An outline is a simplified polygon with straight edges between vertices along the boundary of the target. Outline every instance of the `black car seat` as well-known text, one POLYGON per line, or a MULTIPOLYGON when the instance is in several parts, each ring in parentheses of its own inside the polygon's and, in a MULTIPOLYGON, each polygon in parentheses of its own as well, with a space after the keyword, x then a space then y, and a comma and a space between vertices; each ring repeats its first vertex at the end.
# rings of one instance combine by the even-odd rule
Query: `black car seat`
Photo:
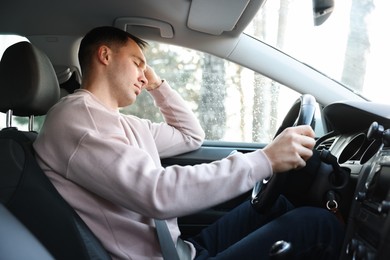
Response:
MULTIPOLYGON (((19 221, 25 225, 56 259, 110 259, 109 255, 102 246, 100 242, 77 214, 60 195, 36 162, 32 145, 37 135, 33 130, 32 124, 34 116, 44 115, 59 98, 59 85, 52 65, 47 56, 28 42, 19 42, 6 49, 0 63, 0 111, 7 114, 6 125, 0 132, 0 201, 19 221), (12 126, 12 115, 30 118, 29 131, 21 131, 12 126)), ((15 250, 21 250, 16 247, 15 250)))

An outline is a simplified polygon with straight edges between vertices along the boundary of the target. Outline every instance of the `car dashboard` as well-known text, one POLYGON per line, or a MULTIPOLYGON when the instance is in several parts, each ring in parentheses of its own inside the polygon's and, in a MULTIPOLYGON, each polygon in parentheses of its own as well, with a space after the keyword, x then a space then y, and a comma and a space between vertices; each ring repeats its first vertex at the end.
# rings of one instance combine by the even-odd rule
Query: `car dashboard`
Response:
POLYGON ((390 207, 390 106, 383 104, 377 104, 369 102, 340 102, 329 105, 324 108, 324 115, 334 131, 321 139, 319 146, 323 149, 328 149, 338 160, 339 165, 350 170, 351 182, 354 182, 356 188, 348 205, 349 211, 346 221, 346 235, 340 259, 390 259, 390 217, 389 213, 390 207))

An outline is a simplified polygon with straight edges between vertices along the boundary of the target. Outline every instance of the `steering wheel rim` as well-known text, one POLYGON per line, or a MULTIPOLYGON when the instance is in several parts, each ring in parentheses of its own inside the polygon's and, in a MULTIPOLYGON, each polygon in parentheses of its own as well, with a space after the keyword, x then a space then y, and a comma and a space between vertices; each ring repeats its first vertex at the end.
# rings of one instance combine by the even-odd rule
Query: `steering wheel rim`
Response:
MULTIPOLYGON (((251 202, 252 205, 255 210, 261 213, 268 211, 282 192, 284 188, 286 181, 288 172, 284 172, 273 175, 271 178, 257 182, 252 191, 251 202)), ((311 94, 305 94, 299 97, 292 106, 287 114, 284 119, 281 125, 276 133, 275 137, 281 133, 285 128, 293 126, 302 125, 309 125, 314 129, 315 119, 314 121, 316 106, 316 100, 311 94)))

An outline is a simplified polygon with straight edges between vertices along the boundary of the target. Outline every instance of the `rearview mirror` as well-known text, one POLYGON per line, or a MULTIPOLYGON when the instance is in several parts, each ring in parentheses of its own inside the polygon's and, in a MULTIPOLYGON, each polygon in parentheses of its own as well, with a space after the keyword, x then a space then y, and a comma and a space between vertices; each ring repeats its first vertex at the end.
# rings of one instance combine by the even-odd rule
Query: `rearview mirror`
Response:
POLYGON ((313 4, 313 13, 314 25, 317 26, 318 26, 324 23, 329 17, 333 11, 334 7, 334 0, 312 0, 313 4))

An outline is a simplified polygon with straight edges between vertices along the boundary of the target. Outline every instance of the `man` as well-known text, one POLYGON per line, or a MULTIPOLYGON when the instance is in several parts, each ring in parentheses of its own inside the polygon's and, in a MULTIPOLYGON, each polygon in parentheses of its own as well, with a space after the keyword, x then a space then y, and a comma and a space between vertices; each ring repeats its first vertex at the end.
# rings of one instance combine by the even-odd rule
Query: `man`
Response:
MULTIPOLYGON (((174 166, 163 168, 160 163, 160 158, 187 152, 199 148, 204 139, 204 133, 194 115, 177 93, 150 68, 142 51, 147 43, 114 27, 100 27, 92 30, 81 41, 79 57, 83 77, 81 89, 63 99, 52 108, 34 145, 40 165, 62 195, 78 213, 97 236, 114 259, 161 259, 162 255, 153 219, 166 219, 173 240, 177 242, 180 235, 176 217, 193 213, 220 203, 250 190, 256 182, 273 174, 304 166, 307 159, 311 157, 314 144, 314 132, 307 126, 288 128, 264 149, 245 154, 237 153, 217 162, 189 167, 174 166), (149 91, 167 122, 160 124, 119 113, 118 108, 133 104, 143 89, 149 91)), ((320 209, 303 208, 294 210, 287 200, 280 198, 270 212, 263 216, 258 214, 246 203, 186 243, 190 246, 191 258, 203 259, 216 256, 216 259, 256 259, 266 257, 271 245, 277 240, 284 239, 292 242, 296 256, 301 257, 312 255, 334 258, 342 241, 341 228, 335 217, 320 209)))

